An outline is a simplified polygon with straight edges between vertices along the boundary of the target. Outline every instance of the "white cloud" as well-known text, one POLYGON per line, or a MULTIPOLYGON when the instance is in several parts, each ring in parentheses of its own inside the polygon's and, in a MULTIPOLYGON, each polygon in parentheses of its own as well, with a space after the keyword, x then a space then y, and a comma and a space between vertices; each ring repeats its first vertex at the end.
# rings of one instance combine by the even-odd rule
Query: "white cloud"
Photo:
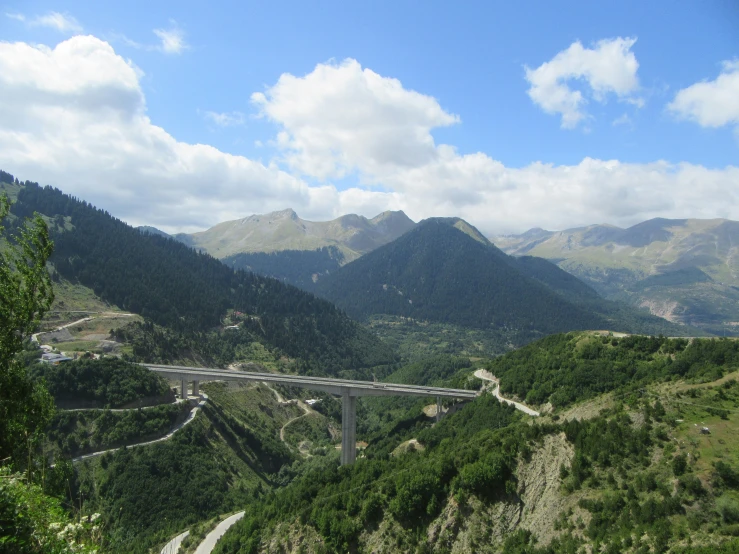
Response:
POLYGON ((458 117, 443 110, 434 98, 404 88, 398 80, 381 76, 350 58, 338 64, 330 63, 317 65, 314 71, 304 77, 283 74, 276 84, 263 93, 252 94, 252 101, 264 116, 283 126, 284 131, 277 136, 277 143, 284 151, 289 165, 302 173, 320 178, 342 177, 356 168, 372 174, 389 167, 410 167, 431 162, 437 153, 430 131, 433 127, 447 126, 460 122, 458 117))
POLYGON ((244 125, 245 120, 245 115, 242 113, 237 111, 220 113, 211 111, 206 111, 202 113, 206 119, 219 126, 223 127, 244 125))
POLYGON ((159 38, 161 42, 158 49, 167 54, 179 54, 190 47, 185 43, 185 34, 174 21, 170 21, 171 25, 169 29, 154 29, 153 32, 159 38))
POLYGON ((640 107, 644 106, 644 100, 634 95, 639 89, 637 74, 639 65, 631 49, 636 38, 614 38, 598 41, 593 48, 585 48, 578 40, 565 50, 559 53, 551 60, 534 69, 525 66, 525 77, 531 86, 527 92, 532 101, 547 113, 561 115, 561 127, 569 129, 574 128, 583 120, 589 117, 584 108, 588 96, 599 102, 605 102, 609 93, 615 94, 619 99, 640 107), (586 86, 582 90, 575 90, 570 86, 574 80, 582 80, 586 86))
POLYGON ((265 93, 254 97, 262 113, 280 125, 280 143, 293 165, 311 177, 355 172, 359 184, 344 191, 329 183, 314 187, 274 165, 226 154, 208 145, 181 143, 149 119, 140 83, 142 74, 133 63, 116 54, 110 45, 91 36, 78 36, 53 47, 0 43, 0 168, 27 179, 55 185, 134 224, 151 224, 169 231, 196 230, 229 219, 291 207, 306 219, 329 219, 348 212, 371 216, 387 209, 402 209, 415 219, 438 215, 461 216, 487 233, 516 232, 535 226, 557 229, 599 222, 628 225, 653 217, 724 217, 739 219, 739 168, 709 169, 698 165, 665 163, 635 164, 587 158, 575 165, 555 165, 536 162, 521 168, 508 168, 485 153, 460 154, 452 146, 434 143, 433 128, 457 123, 459 118, 446 112, 434 98, 404 89, 401 83, 361 68, 356 61, 321 65, 304 77, 285 75, 265 93))
POLYGON ((668 110, 678 117, 693 121, 703 127, 719 127, 727 125, 739 125, 739 59, 723 62, 721 74, 714 81, 702 81, 679 91, 672 102, 667 106, 668 110))
POLYGON ((630 117, 627 113, 625 113, 613 120, 612 125, 615 126, 626 125, 630 127, 633 127, 633 123, 631 118, 630 117))
POLYGON ((63 14, 58 12, 49 12, 49 13, 31 18, 30 19, 21 13, 5 13, 6 17, 25 23, 30 26, 39 27, 46 27, 51 28, 63 33, 78 33, 82 31, 82 27, 75 18, 67 14, 63 14))
POLYGON ((304 208, 310 205, 310 189, 299 180, 279 170, 248 159, 223 153, 210 146, 179 142, 147 118, 144 97, 140 87, 141 72, 131 63, 118 56, 108 44, 92 36, 77 36, 52 48, 21 43, 0 43, 0 166, 23 177, 53 184, 108 210, 133 223, 151 223, 170 229, 193 229, 256 211, 269 211, 291 205, 304 208))

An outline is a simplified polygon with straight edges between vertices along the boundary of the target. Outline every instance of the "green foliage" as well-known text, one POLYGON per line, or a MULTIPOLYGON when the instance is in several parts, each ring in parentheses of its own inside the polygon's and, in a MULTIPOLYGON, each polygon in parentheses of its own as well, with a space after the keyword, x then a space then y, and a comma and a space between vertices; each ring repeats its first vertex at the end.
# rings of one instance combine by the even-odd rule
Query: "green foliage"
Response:
POLYGON ((394 457, 388 455, 402 439, 402 432, 394 435, 394 444, 370 444, 364 455, 354 466, 337 468, 335 459, 324 458, 311 460, 289 485, 248 506, 243 520, 218 543, 217 552, 256 552, 261 540, 277 523, 298 520, 316 529, 322 537, 329 551, 346 551, 356 548, 358 535, 365 527, 374 525, 385 513, 390 515, 413 534, 440 514, 455 486, 461 495, 470 492, 488 498, 505 494, 505 479, 509 476, 521 445, 541 431, 524 425, 504 429, 515 417, 512 411, 488 396, 483 396, 419 435, 419 439, 427 449, 413 455, 394 457))
POLYGON ((670 339, 663 337, 630 336, 619 338, 572 333, 550 336, 490 362, 487 368, 501 380, 502 393, 514 394, 532 404, 551 402, 556 408, 623 387, 635 388, 654 381, 683 378, 714 380, 739 365, 739 342, 726 340, 696 339, 689 342, 684 339, 670 339))
POLYGON ((673 472, 676 477, 679 477, 684 474, 687 469, 687 458, 685 454, 679 454, 673 458, 671 463, 673 472))
POLYGON ((714 468, 713 483, 715 488, 720 488, 739 489, 739 472, 723 461, 720 460, 715 463, 714 468))
MULTIPOLYGON (((53 251, 53 244, 50 240, 46 225, 38 214, 34 214, 33 219, 24 223, 13 237, 5 237, 10 243, 9 247, 0 251, 0 320, 3 324, 0 328, 0 367, 4 368, 9 365, 14 355, 23 348, 23 342, 38 326, 42 317, 53 301, 52 285, 45 265, 53 251)), ((4 231, 2 224, 9 212, 11 204, 4 194, 0 199, 0 238, 4 231)))
POLYGON ((48 428, 47 437, 59 450, 63 455, 74 457, 91 452, 110 449, 163 436, 173 428, 178 421, 184 420, 191 408, 186 402, 163 405, 150 408, 117 412, 101 410, 63 411, 57 413, 48 428))
MULTIPOLYGON (((46 495, 41 487, 33 482, 34 448, 43 435, 43 429, 53 413, 53 401, 43 385, 31 379, 16 356, 23 350, 24 343, 37 328, 40 320, 53 302, 51 282, 46 269, 46 263, 53 249, 44 221, 35 213, 33 220, 20 224, 14 236, 4 235, 3 224, 8 214, 9 202, 4 194, 0 199, 0 241, 6 242, 0 250, 0 462, 26 467, 26 474, 11 473, 9 467, 0 467, 0 551, 21 554, 42 552, 59 553, 91 551, 82 544, 72 547, 76 541, 99 538, 98 528, 70 522, 59 501, 46 495)), ((0 172, 0 180, 13 182, 12 176, 0 172)))
POLYGON ((172 401, 174 397, 167 383, 162 377, 142 366, 125 362, 116 358, 105 358, 98 360, 83 359, 56 365, 40 363, 31 368, 32 376, 45 379, 48 389, 58 403, 70 407, 108 407, 115 408, 127 405, 142 399, 172 401))
POLYGON ((53 412, 53 402, 43 385, 28 378, 25 368, 15 358, 23 349, 23 344, 36 329, 40 320, 53 301, 51 283, 46 268, 46 263, 53 249, 45 223, 36 213, 32 221, 24 222, 13 236, 3 236, 4 230, 2 225, 8 214, 10 206, 5 194, 0 199, 0 241, 7 240, 7 248, 0 249, 0 461, 12 456, 15 466, 26 461, 20 452, 29 455, 34 445, 39 441, 42 431, 53 412))
POLYGON ((404 362, 416 362, 438 355, 460 355, 484 358, 491 358, 505 353, 513 349, 513 341, 517 340, 518 333, 504 329, 473 329, 447 323, 424 321, 387 315, 371 315, 368 324, 373 332, 396 351, 404 362))
POLYGON ((731 493, 727 493, 716 499, 716 504, 717 510, 721 517, 724 523, 728 524, 739 523, 739 496, 731 493))
POLYGON ((76 522, 70 522, 59 500, 46 495, 38 485, 26 483, 22 475, 12 473, 6 468, 0 468, 0 552, 16 554, 33 554, 40 553, 51 554, 84 553, 97 551, 91 547, 84 544, 95 545, 101 538, 100 524, 95 522, 100 514, 93 514, 76 522))

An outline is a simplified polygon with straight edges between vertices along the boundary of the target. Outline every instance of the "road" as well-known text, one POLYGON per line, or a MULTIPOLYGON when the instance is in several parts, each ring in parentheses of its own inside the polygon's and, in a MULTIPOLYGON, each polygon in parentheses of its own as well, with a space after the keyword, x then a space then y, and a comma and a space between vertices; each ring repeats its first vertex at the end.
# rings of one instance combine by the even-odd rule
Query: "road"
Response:
MULTIPOLYGON (((205 393, 201 393, 201 399, 198 406, 194 407, 185 421, 179 424, 163 437, 153 440, 124 446, 126 447, 124 448, 131 448, 149 445, 164 441, 169 439, 177 432, 193 421, 198 411, 205 403, 208 398, 205 393)), ((72 460, 73 463, 96 457, 109 452, 113 452, 124 447, 120 447, 91 453, 80 456, 72 460)), ((131 408, 134 410, 138 408, 131 408)))
POLYGON ((242 511, 227 518, 218 524, 213 531, 210 532, 200 544, 195 551, 195 554, 210 554, 214 548, 217 542, 225 533, 228 529, 243 517, 245 512, 242 511))
POLYGON ((474 376, 480 379, 491 382, 494 384, 493 394, 500 402, 512 405, 518 410, 532 416, 540 416, 540 413, 521 403, 502 397, 500 393, 500 387, 499 380, 492 374, 488 370, 480 369, 474 372, 474 376))
POLYGON ((51 331, 44 331, 33 334, 31 338, 32 342, 38 342, 37 335, 55 331, 59 331, 83 323, 97 319, 124 317, 132 317, 136 315, 132 313, 104 312, 100 312, 95 316, 89 316, 67 324, 58 327, 51 331))
POLYGON ((242 372, 220 369, 162 365, 158 364, 139 364, 155 372, 175 378, 203 381, 213 380, 258 381, 282 384, 321 391, 339 395, 346 393, 353 397, 362 396, 388 396, 395 395, 418 396, 434 396, 447 398, 474 399, 477 395, 476 391, 425 386, 319 377, 271 373, 242 372))
POLYGON ((68 409, 58 408, 59 411, 68 412, 88 411, 92 411, 96 410, 101 411, 106 410, 112 412, 125 412, 133 410, 148 410, 157 408, 161 406, 170 405, 174 405, 188 401, 187 400, 178 398, 174 401, 170 403, 165 403, 149 406, 126 408, 113 409, 111 408, 98 408, 100 407, 84 408, 68 409))
POLYGON ((182 541, 190 534, 189 530, 175 537, 163 547, 160 554, 177 554, 179 550, 182 541))

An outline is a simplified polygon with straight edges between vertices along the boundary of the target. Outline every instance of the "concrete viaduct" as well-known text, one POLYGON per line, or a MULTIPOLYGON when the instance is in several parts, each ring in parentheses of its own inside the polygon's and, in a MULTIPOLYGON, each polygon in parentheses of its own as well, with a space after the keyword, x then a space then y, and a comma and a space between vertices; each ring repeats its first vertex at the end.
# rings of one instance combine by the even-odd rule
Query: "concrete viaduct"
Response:
POLYGON ((229 380, 234 381, 253 381, 279 384, 315 390, 342 396, 342 434, 341 465, 352 464, 356 458, 356 398, 360 396, 415 396, 436 397, 437 405, 437 420, 441 415, 441 398, 474 399, 479 393, 475 391, 389 383, 267 373, 245 372, 218 369, 150 364, 141 364, 152 371, 173 380, 181 380, 181 396, 186 397, 188 380, 193 382, 193 395, 199 394, 199 381, 229 380))

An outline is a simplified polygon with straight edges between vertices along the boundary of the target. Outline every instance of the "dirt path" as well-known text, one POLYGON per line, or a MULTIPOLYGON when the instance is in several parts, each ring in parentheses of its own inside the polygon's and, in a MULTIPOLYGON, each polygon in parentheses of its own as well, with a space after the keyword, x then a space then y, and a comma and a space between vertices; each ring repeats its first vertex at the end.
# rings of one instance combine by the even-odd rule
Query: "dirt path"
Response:
POLYGON ((301 401, 289 401, 285 403, 294 403, 303 409, 304 413, 291 419, 284 424, 280 430, 280 440, 288 446, 290 445, 285 441, 284 434, 286 427, 291 424, 295 421, 306 416, 311 414, 313 411, 306 405, 301 401))
POLYGON ((475 371, 474 376, 480 379, 493 383, 494 388, 493 393, 496 398, 502 403, 513 405, 518 410, 532 416, 540 416, 540 413, 521 403, 505 398, 500 395, 500 386, 499 381, 493 374, 488 371, 483 369, 475 371))
POLYGON ((289 447, 291 446, 285 441, 285 429, 295 421, 314 412, 310 407, 300 400, 295 399, 285 400, 280 393, 265 382, 261 383, 267 388, 272 391, 276 398, 278 403, 283 404, 292 404, 296 405, 302 409, 304 413, 289 420, 281 427, 279 435, 280 435, 280 440, 289 447))

